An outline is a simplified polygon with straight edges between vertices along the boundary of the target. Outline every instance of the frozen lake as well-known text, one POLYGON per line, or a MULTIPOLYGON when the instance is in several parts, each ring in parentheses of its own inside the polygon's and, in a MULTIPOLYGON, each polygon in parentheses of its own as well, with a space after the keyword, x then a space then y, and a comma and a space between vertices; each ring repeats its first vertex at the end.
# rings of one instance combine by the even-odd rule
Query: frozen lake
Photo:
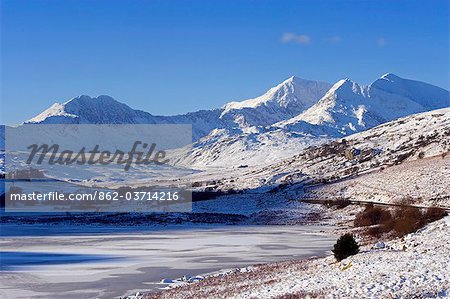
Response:
POLYGON ((0 244, 1 248, 0 298, 58 298, 62 295, 66 298, 113 298, 139 291, 155 290, 164 286, 157 283, 164 278, 178 278, 186 274, 191 276, 230 268, 327 254, 336 240, 326 232, 330 229, 325 227, 304 226, 203 226, 144 228, 127 227, 121 228, 85 226, 64 226, 57 229, 47 226, 6 224, 1 226, 0 244))

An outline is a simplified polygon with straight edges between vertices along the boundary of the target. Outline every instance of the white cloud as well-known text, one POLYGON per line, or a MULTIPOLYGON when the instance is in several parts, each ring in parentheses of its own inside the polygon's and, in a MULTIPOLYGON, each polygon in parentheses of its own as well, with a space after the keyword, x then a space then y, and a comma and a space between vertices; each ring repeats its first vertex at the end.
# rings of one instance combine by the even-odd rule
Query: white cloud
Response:
POLYGON ((284 43, 290 43, 307 44, 311 43, 311 39, 310 36, 306 35, 297 34, 293 33, 284 33, 282 36, 281 41, 284 43))
POLYGON ((384 37, 380 37, 379 39, 378 37, 377 44, 379 47, 384 47, 386 45, 386 41, 384 37))

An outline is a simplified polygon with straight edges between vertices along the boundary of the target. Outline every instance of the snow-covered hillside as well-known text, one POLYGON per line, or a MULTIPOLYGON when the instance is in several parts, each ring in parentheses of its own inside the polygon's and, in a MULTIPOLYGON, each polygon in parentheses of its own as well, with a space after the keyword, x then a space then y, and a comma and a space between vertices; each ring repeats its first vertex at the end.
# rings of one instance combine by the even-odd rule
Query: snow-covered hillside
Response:
POLYGON ((450 155, 445 157, 439 156, 414 160, 364 174, 354 177, 328 184, 315 185, 305 189, 305 196, 309 199, 350 199, 355 201, 385 203, 388 204, 397 203, 407 200, 409 203, 420 206, 426 206, 435 205, 450 208, 450 193, 449 189, 450 163, 450 155))
POLYGON ((236 134, 231 133, 227 130, 215 130, 206 136, 202 138, 184 151, 179 151, 173 160, 177 164, 195 169, 201 169, 205 170, 213 168, 233 168, 260 165, 267 165, 293 156, 297 154, 302 150, 313 145, 319 145, 332 139, 325 136, 315 136, 308 133, 298 132, 290 132, 282 129, 272 130, 264 130, 264 128, 260 128, 252 132, 236 134))

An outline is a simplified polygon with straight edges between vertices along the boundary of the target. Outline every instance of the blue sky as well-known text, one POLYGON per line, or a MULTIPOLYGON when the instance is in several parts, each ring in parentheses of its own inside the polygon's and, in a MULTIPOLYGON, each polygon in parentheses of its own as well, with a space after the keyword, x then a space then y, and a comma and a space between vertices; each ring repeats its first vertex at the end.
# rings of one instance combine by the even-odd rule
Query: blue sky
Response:
POLYGON ((366 85, 388 71, 403 77, 417 79, 449 89, 449 1, 360 1, 327 1, 323 0, 299 1, 218 1, 119 1, 69 1, 1 0, 1 30, 2 107, 1 122, 8 124, 19 123, 34 116, 56 101, 61 102, 81 94, 95 95, 106 94, 133 107, 155 114, 173 114, 218 107, 231 100, 240 100, 259 95, 272 86, 293 75, 308 79, 316 79, 333 83, 342 78, 349 78, 366 85))

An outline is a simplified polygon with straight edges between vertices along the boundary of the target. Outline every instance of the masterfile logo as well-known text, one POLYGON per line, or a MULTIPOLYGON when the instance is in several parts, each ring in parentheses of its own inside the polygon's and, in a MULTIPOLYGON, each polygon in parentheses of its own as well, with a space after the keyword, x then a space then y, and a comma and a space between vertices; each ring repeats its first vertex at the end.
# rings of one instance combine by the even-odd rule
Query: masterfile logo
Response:
POLYGON ((27 124, 19 127, 7 127, 5 132, 6 148, 5 152, 6 178, 6 211, 85 211, 89 212, 114 211, 141 211, 145 212, 164 211, 178 211, 187 212, 191 211, 190 181, 184 178, 193 171, 175 164, 178 149, 182 148, 188 151, 192 143, 192 125, 84 125, 62 124, 53 125, 35 124, 27 124), (165 184, 165 177, 177 177, 179 184, 165 184), (127 185, 127 191, 122 187, 127 185))

